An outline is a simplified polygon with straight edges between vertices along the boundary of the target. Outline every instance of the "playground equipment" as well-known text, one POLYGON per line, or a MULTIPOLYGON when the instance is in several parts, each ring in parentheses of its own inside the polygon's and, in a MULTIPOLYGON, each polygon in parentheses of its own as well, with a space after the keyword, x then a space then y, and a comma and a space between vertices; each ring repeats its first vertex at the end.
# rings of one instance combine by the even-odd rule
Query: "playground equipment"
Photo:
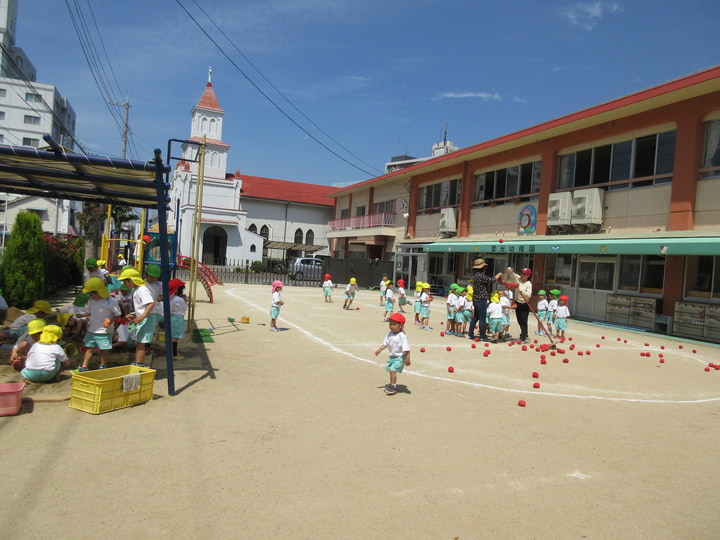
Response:
MULTIPOLYGON (((209 267, 198 261, 194 261, 197 266, 197 275, 210 299, 210 303, 214 303, 213 293, 211 287, 219 283, 219 281, 217 277, 209 267)), ((190 257, 178 255, 176 261, 177 268, 191 269, 193 265, 193 259, 190 257)))

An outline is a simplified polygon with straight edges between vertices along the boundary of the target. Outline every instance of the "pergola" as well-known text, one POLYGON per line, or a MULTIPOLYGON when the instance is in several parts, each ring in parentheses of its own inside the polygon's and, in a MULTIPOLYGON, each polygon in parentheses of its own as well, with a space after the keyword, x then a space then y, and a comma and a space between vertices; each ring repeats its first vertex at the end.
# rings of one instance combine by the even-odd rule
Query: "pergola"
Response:
MULTIPOLYGON (((51 148, 45 149, 0 145, 0 192, 23 195, 125 206, 157 210, 158 215, 163 297, 169 299, 170 268, 167 227, 168 198, 170 165, 163 163, 161 150, 155 149, 154 159, 149 161, 137 161, 79 154, 68 151, 53 140, 48 134, 43 137, 51 148)), ((166 356, 169 394, 175 395, 171 332, 165 331, 166 356)), ((171 328, 169 302, 163 302, 165 329, 171 328)))

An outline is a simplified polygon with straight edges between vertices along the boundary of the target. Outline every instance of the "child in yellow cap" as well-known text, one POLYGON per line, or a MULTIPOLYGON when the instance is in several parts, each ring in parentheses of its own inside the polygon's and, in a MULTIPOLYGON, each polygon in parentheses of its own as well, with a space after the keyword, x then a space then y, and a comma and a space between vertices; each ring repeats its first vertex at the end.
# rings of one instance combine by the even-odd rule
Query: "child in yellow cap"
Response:
POLYGON ((349 310, 353 302, 356 293, 359 287, 358 287, 356 278, 350 278, 350 283, 346 286, 345 293, 345 300, 343 306, 343 310, 349 310))
POLYGON ((417 326, 421 326, 421 300, 420 300, 423 290, 423 281, 416 281, 416 287, 414 293, 414 301, 415 325, 417 326))
POLYGON ((503 310, 500 301, 500 295, 498 291, 494 291, 490 297, 490 302, 487 308, 487 315, 489 324, 488 327, 489 336, 492 343, 496 343, 501 339, 501 335, 503 335, 503 310))
POLYGON ((43 329, 38 342, 31 347, 26 360, 26 366, 21 372, 22 377, 28 381, 33 382, 40 382, 57 381, 61 372, 69 367, 69 361, 62 347, 57 343, 62 336, 63 331, 58 325, 47 325, 43 329))
POLYGON ((42 331, 45 327, 46 323, 44 319, 36 318, 28 323, 27 332, 18 339, 11 353, 11 364, 16 371, 22 371, 25 367, 25 363, 30 349, 35 343, 39 341, 42 331))

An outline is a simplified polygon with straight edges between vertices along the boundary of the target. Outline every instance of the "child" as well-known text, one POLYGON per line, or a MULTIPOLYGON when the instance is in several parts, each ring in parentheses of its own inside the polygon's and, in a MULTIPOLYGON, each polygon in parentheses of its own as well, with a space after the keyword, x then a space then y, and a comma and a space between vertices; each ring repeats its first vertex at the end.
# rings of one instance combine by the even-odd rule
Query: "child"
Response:
POLYGON ((27 333, 20 337, 11 351, 11 366, 17 371, 22 371, 25 367, 25 363, 30 349, 35 343, 39 341, 42 330, 46 327, 46 323, 44 319, 36 319, 29 322, 27 333))
POLYGON ((414 292, 414 303, 415 323, 416 327, 421 325, 421 303, 420 298, 422 294, 422 288, 423 282, 417 280, 416 284, 416 288, 414 292))
POLYGON ((456 306, 455 306, 458 297, 456 293, 457 285, 456 283, 451 284, 449 289, 449 293, 446 300, 446 328, 445 335, 453 335, 455 328, 455 314, 456 306))
POLYGON ((170 298, 170 313, 173 356, 174 360, 185 360, 184 356, 178 354, 178 340, 185 337, 185 314, 188 310, 188 306, 184 291, 185 282, 177 278, 172 280, 168 283, 170 298))
POLYGON ((467 292, 466 289, 459 287, 455 291, 457 298, 455 305, 455 323, 454 332, 456 336, 463 337, 466 325, 469 320, 467 317, 466 304, 466 296, 467 292))
POLYGON ((161 269, 159 265, 154 264, 146 266, 146 286, 151 291, 152 297, 155 302, 150 318, 153 320, 154 327, 157 327, 160 322, 164 319, 164 313, 162 291, 162 282, 160 281, 161 273, 161 269))
POLYGON ((538 290, 538 300, 536 309, 538 321, 538 328, 535 334, 540 336, 545 335, 544 328, 544 324, 547 320, 547 316, 548 312, 549 304, 546 298, 546 290, 538 290))
POLYGON ((502 307, 500 303, 500 296, 499 291, 495 291, 491 296, 487 309, 488 329, 492 343, 498 343, 501 337, 503 326, 503 316, 502 307))
POLYGON ((557 334, 556 338, 565 339, 565 332, 567 328, 567 320, 570 316, 569 308, 567 305, 569 298, 563 295, 558 298, 558 305, 555 312, 555 322, 557 334))
POLYGON ((430 283, 422 283, 422 293, 420 297, 421 311, 421 321, 420 330, 433 330, 429 325, 430 303, 433 299, 430 293, 430 283))
POLYGON ((553 336, 553 327, 555 316, 555 312, 557 308, 558 304, 558 298, 561 294, 561 291, 557 289, 553 289, 548 292, 550 292, 551 298, 548 304, 548 312, 546 318, 546 324, 547 328, 548 336, 553 336))
POLYGON ((390 375, 390 383, 383 388, 387 395, 392 395, 397 393, 397 373, 401 373, 404 367, 411 365, 410 356, 410 349, 407 336, 404 331, 405 317, 399 313, 395 313, 388 318, 389 326, 389 332, 386 336, 381 347, 374 352, 377 357, 384 349, 388 349, 389 357, 386 364, 386 370, 390 375))
POLYGON ((345 292, 345 299, 343 309, 349 310, 352 304, 355 297, 355 294, 359 287, 358 287, 357 283, 356 278, 352 277, 349 283, 346 287, 345 292))
POLYGON ((328 273, 324 275, 324 281, 322 285, 324 292, 324 299, 326 303, 332 303, 332 293, 333 283, 331 280, 331 274, 328 273))
POLYGON ((156 302, 151 290, 149 289, 137 270, 130 268, 125 270, 120 274, 119 278, 133 293, 133 303, 134 311, 126 315, 127 320, 132 323, 136 333, 136 356, 133 365, 141 367, 145 367, 145 358, 152 340, 156 326, 156 321, 151 315, 156 302))
POLYGON ((397 289, 398 297, 397 301, 399 310, 400 312, 405 313, 403 306, 407 304, 407 300, 405 288, 405 281, 402 279, 397 279, 397 289))
POLYGON ((11 339, 16 340, 27 332, 27 327, 30 321, 40 318, 46 321, 52 314, 52 308, 49 302, 42 300, 38 300, 34 302, 33 306, 27 309, 25 314, 21 315, 12 322, 9 328, 0 333, 0 341, 11 339))
POLYGON ((387 287, 387 282, 389 278, 389 276, 385 273, 383 273, 381 278, 380 285, 380 306, 384 306, 386 301, 386 297, 385 295, 387 287))
POLYGON ((86 312, 86 308, 87 304, 90 299, 90 295, 86 293, 80 292, 76 296, 72 305, 67 308, 62 307, 57 311, 69 313, 70 315, 65 325, 70 337, 76 339, 83 338, 87 328, 88 318, 82 315, 86 312))
POLYGON ((498 291, 500 298, 500 303, 503 309, 503 329, 499 341, 503 342, 508 339, 512 339, 509 333, 510 319, 510 313, 515 306, 513 306, 511 296, 511 291, 501 290, 498 291))
POLYGON ((387 322, 389 320, 389 316, 394 312, 394 308, 393 304, 395 303, 393 284, 390 280, 386 281, 385 302, 385 311, 384 315, 383 322, 387 322))
POLYGON ((89 370, 88 366, 93 354, 93 350, 97 347, 100 351, 101 360, 100 369, 106 368, 110 350, 112 349, 112 339, 114 327, 110 328, 112 323, 121 313, 115 298, 111 297, 105 283, 99 278, 88 279, 82 291, 90 295, 85 315, 89 316, 88 328, 83 342, 86 349, 81 366, 77 370, 77 372, 85 372, 89 370))
POLYGON ((60 373, 69 367, 69 361, 62 347, 56 343, 62 336, 63 331, 58 325, 47 325, 43 329, 38 342, 31 347, 26 360, 26 366, 21 372, 21 376, 26 380, 32 382, 42 382, 55 381, 59 380, 60 373))
POLYGON ((283 285, 281 281, 277 280, 272 283, 272 300, 270 313, 271 317, 270 331, 278 333, 279 329, 276 325, 277 319, 279 315, 280 309, 284 304, 284 302, 281 297, 281 293, 283 285))
POLYGON ((97 266, 106 284, 108 283, 112 283, 112 279, 110 277, 110 273, 107 267, 107 261, 102 259, 97 259, 97 266))

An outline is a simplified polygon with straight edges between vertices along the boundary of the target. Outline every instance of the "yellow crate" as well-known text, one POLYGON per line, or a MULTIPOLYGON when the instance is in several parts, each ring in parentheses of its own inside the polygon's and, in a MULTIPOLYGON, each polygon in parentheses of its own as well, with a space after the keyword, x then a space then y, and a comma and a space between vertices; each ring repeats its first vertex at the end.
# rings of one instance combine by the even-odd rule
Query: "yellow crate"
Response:
POLYGON ((129 365, 73 374, 70 407, 93 414, 106 412, 153 400, 153 387, 156 370, 129 365), (135 390, 123 391, 123 377, 128 375, 140 373, 140 386, 135 390))

